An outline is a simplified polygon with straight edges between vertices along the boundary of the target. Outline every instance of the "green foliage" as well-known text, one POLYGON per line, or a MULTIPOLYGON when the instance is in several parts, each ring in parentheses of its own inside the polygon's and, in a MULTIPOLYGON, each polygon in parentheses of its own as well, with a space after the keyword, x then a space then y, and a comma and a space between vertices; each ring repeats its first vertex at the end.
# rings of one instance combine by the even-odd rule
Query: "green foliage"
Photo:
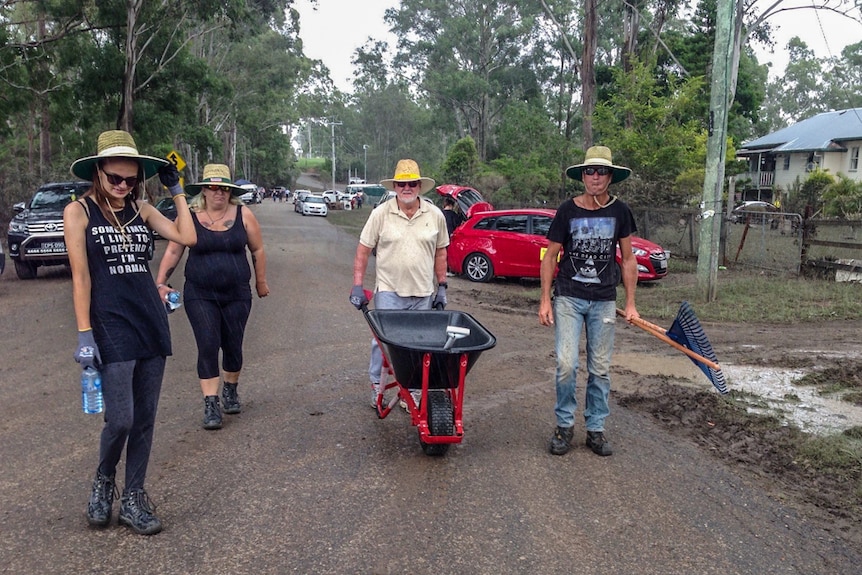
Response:
POLYGON ((815 213, 821 210, 823 206, 823 193, 827 188, 835 183, 835 178, 825 170, 818 168, 811 172, 808 177, 802 184, 800 188, 798 198, 795 199, 795 204, 808 207, 815 213))
POLYGON ((441 177, 444 182, 468 185, 472 182, 475 174, 478 162, 478 154, 476 148, 475 142, 472 137, 468 136, 459 140, 450 148, 446 159, 441 167, 441 177))
POLYGON ((836 181, 823 187, 822 198, 824 205, 824 214, 828 216, 835 216, 850 219, 859 219, 862 215, 862 182, 855 181, 843 174, 838 174, 836 181))
POLYGON ((659 86, 648 66, 635 62, 629 75, 617 70, 614 76, 618 88, 610 99, 597 105, 593 124, 597 142, 608 146, 613 150, 615 162, 632 168, 635 176, 617 186, 621 194, 632 202, 669 205, 687 205, 692 199, 688 189, 682 190, 675 187, 676 178, 683 172, 703 165, 705 149, 702 127, 690 117, 696 106, 702 79, 696 78, 678 82, 670 78, 667 86, 659 86))

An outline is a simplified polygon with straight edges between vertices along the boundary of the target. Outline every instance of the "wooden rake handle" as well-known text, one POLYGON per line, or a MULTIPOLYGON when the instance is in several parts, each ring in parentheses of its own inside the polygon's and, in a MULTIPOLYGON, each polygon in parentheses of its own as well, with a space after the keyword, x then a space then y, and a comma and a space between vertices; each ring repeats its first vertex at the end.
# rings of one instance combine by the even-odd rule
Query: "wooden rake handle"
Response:
MULTIPOLYGON (((702 363, 715 370, 720 370, 720 366, 715 362, 706 358, 672 339, 666 335, 667 331, 663 328, 640 318, 638 318, 629 322, 638 327, 689 356, 697 361, 702 363)), ((616 312, 618 316, 625 318, 626 316, 623 310, 617 308, 616 312)))

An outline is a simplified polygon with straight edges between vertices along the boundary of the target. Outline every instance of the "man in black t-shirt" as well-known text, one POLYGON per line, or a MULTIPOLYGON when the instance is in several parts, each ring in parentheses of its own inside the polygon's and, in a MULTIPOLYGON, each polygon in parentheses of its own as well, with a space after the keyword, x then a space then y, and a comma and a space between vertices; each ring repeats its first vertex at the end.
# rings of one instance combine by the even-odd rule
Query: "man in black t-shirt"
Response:
POLYGON ((631 234, 636 231, 634 218, 628 205, 608 193, 609 185, 625 180, 631 173, 630 169, 613 164, 611 150, 603 146, 594 146, 587 150, 584 163, 569 167, 566 172, 569 177, 583 182, 586 191, 559 206, 547 235, 550 243, 541 263, 541 297, 538 315, 541 325, 555 326, 556 384, 556 429, 549 446, 551 454, 562 455, 569 451, 573 436, 580 332, 585 329, 588 375, 584 413, 588 447, 598 455, 607 456, 612 454, 610 443, 604 438, 604 421, 609 413, 610 365, 614 339, 617 285, 622 281, 625 292, 625 316, 628 321, 639 317, 635 304, 635 290, 637 282, 637 264, 631 248, 631 234), (615 257, 617 243, 621 250, 622 266, 618 268, 615 257), (552 284, 554 288, 553 302, 551 292, 552 284), (559 270, 554 280, 559 260, 559 270))

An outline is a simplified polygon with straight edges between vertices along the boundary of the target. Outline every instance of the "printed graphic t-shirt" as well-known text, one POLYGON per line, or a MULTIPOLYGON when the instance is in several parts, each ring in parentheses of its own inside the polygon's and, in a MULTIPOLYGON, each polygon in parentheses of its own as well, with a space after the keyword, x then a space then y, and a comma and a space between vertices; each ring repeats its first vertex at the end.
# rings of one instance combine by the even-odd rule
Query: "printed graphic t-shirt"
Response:
POLYGON ((616 299, 616 286, 620 283, 621 273, 615 258, 617 242, 621 238, 627 237, 637 230, 632 212, 624 202, 616 199, 606 207, 595 210, 587 210, 579 207, 570 198, 559 207, 547 235, 548 239, 562 245, 559 268, 555 283, 555 295, 574 297, 591 301, 612 301, 616 299))

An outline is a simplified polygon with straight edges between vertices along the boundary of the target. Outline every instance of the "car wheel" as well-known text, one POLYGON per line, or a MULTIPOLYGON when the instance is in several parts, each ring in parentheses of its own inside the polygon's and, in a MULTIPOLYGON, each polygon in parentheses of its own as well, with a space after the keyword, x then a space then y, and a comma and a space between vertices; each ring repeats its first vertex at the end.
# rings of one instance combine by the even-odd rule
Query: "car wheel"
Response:
POLYGON ((37 264, 28 262, 23 262, 16 260, 14 262, 16 270, 17 276, 22 280, 28 280, 36 278, 37 272, 37 264))
POLYGON ((466 257, 463 264, 463 271, 471 281, 478 282, 488 282, 493 276, 493 266, 488 257, 480 253, 473 253, 466 257))

